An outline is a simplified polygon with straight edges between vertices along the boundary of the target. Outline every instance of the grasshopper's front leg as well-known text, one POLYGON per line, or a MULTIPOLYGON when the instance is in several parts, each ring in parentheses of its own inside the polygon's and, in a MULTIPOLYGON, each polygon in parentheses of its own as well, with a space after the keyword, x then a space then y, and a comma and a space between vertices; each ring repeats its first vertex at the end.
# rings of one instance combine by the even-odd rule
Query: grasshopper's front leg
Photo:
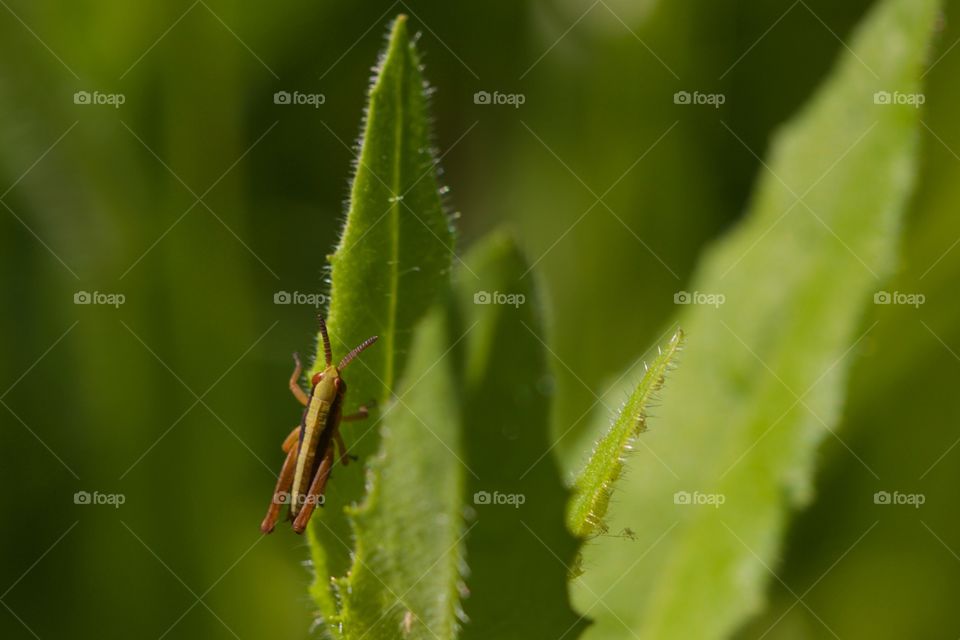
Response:
POLYGON ((366 419, 369 415, 369 408, 365 405, 361 405, 356 413, 345 416, 342 416, 341 421, 346 421, 348 422, 361 420, 366 419))
POLYGON ((278 478, 272 500, 267 513, 261 525, 261 530, 265 535, 272 532, 279 517, 280 508, 283 503, 281 499, 284 494, 290 497, 294 476, 297 453, 297 444, 299 437, 300 427, 296 426, 289 434, 282 445, 282 449, 287 455, 278 478))
POLYGON ((307 395, 299 385, 299 379, 302 371, 302 367, 298 353, 294 352, 293 356, 295 363, 295 367, 293 372, 289 381, 289 387, 292 393, 302 405, 307 406, 309 400, 307 395))
POLYGON ((329 446, 325 452, 322 460, 312 481, 304 502, 293 523, 293 529, 298 534, 302 534, 305 529, 315 507, 322 499, 327 481, 329 477, 334 458, 333 446, 329 446))

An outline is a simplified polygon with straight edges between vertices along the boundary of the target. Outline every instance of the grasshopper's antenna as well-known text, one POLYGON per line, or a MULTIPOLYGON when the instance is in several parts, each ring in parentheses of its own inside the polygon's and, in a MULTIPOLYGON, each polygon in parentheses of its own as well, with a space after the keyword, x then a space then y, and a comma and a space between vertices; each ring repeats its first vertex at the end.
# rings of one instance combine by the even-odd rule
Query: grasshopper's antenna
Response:
POLYGON ((378 336, 372 336, 348 353, 339 364, 337 368, 342 370, 344 368, 363 351, 377 341, 378 336))
POLYGON ((323 342, 325 361, 327 367, 331 366, 332 362, 332 351, 324 318, 322 316, 318 316, 319 327, 323 342))

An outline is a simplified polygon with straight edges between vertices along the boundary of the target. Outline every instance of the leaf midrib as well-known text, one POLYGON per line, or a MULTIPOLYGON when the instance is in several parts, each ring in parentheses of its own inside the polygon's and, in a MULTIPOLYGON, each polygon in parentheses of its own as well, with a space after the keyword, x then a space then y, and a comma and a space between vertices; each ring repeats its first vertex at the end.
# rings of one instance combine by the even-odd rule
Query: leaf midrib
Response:
POLYGON ((401 164, 405 137, 403 125, 404 103, 406 95, 405 64, 399 64, 398 81, 399 89, 396 93, 395 116, 395 136, 393 166, 391 181, 391 201, 390 212, 391 234, 391 286, 388 307, 388 327, 386 341, 385 383, 389 392, 393 392, 394 377, 396 332, 399 291, 400 219, 401 164))

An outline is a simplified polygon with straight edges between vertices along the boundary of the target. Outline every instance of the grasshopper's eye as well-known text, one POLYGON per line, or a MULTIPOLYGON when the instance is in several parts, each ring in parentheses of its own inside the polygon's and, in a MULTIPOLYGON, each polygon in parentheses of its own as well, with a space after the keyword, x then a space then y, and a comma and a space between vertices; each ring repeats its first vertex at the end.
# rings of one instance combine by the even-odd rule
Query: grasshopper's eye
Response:
POLYGON ((323 373, 319 372, 312 377, 311 382, 311 386, 315 386, 321 381, 323 377, 323 373))

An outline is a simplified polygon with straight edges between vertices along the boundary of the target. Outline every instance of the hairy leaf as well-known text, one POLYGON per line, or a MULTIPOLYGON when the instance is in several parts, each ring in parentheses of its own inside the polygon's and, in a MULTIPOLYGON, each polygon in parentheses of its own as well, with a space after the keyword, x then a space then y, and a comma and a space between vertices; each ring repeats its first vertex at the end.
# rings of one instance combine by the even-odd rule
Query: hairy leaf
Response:
POLYGON ((616 419, 604 435, 600 437, 590 457, 578 474, 574 483, 574 493, 567 514, 568 526, 575 535, 584 540, 608 531, 604 522, 614 485, 623 472, 624 457, 631 448, 631 442, 646 429, 648 410, 652 399, 663 386, 666 373, 670 370, 683 343, 683 333, 678 331, 645 371, 639 383, 627 400, 616 419))
MULTIPOLYGON (((336 358, 340 357, 369 336, 378 335, 381 340, 352 365, 346 376, 350 387, 345 412, 352 412, 358 404, 374 401, 383 405, 394 391, 396 378, 401 373, 415 324, 431 306, 448 279, 454 236, 441 204, 433 156, 430 149, 425 89, 418 56, 408 32, 405 16, 397 17, 369 93, 369 104, 351 194, 349 209, 340 242, 331 259, 331 303, 327 321, 336 358)), ((349 566, 352 532, 342 509, 362 497, 364 483, 361 464, 337 472, 336 482, 331 482, 325 509, 314 517, 310 529, 312 557, 317 577, 312 592, 323 617, 332 622, 338 613, 330 577, 344 574, 349 566)), ((347 446, 362 459, 377 449, 378 433, 371 422, 344 429, 347 446)), ((319 357, 311 373, 323 368, 319 357)))

